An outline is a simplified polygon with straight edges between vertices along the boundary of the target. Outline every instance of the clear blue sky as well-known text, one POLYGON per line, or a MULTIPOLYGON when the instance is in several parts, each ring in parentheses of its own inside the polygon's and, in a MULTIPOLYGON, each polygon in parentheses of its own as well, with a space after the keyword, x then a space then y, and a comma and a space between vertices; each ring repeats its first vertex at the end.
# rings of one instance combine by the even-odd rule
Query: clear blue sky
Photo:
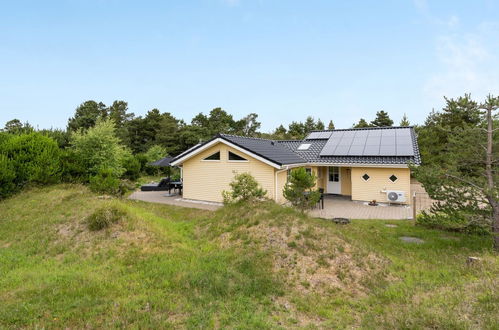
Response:
POLYGON ((0 0, 0 127, 9 119, 18 118, 41 128, 64 127, 79 103, 91 99, 109 104, 116 99, 128 101, 130 110, 138 116, 155 107, 189 121, 197 113, 221 107, 238 117, 257 111, 265 131, 311 115, 326 122, 333 118, 337 128, 349 127, 361 117, 371 120, 377 110, 385 109, 397 123, 405 111, 412 123, 421 123, 432 108, 441 108, 444 95, 454 97, 470 91, 477 99, 491 92, 499 95, 499 1, 409 1, 288 1, 213 0, 197 1, 128 1, 116 0, 14 1, 0 0))

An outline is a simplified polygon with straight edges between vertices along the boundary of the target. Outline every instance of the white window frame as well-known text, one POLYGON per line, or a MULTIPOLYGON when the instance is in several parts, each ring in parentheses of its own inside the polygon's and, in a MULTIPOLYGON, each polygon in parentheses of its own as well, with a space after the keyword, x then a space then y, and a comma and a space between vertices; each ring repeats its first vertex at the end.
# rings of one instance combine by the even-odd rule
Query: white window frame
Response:
POLYGON ((397 175, 393 174, 388 177, 388 181, 393 184, 397 182, 399 179, 397 175), (395 176, 396 178, 395 182, 394 180, 393 182, 390 178, 391 176, 395 176))
POLYGON ((371 177, 368 173, 364 173, 361 175, 361 179, 365 182, 368 182, 371 178, 371 177), (364 175, 366 175, 370 178, 366 179, 368 180, 364 179, 364 175))

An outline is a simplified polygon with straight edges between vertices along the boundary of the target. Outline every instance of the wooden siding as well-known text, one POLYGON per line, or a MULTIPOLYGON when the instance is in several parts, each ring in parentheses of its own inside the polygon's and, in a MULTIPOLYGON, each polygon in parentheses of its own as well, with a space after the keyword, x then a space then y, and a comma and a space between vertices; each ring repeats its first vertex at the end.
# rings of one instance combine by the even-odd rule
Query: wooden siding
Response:
POLYGON ((381 202, 387 202, 386 193, 381 191, 391 190, 404 191, 406 196, 406 204, 410 204, 410 169, 406 168, 361 168, 353 167, 351 170, 352 192, 352 200, 367 201, 375 200, 381 202), (395 182, 391 182, 389 178, 393 174, 399 179, 395 182), (365 173, 370 177, 368 181, 364 181, 362 177, 365 173))
POLYGON ((230 189, 229 183, 233 180, 235 174, 240 173, 247 172, 254 176, 259 183, 267 192, 268 198, 274 198, 274 178, 275 169, 268 165, 222 143, 217 144, 187 160, 183 164, 183 197, 187 199, 220 202, 222 201, 222 191, 230 189), (228 161, 228 150, 247 159, 249 161, 228 161), (220 150, 221 161, 203 161, 203 159, 220 150))

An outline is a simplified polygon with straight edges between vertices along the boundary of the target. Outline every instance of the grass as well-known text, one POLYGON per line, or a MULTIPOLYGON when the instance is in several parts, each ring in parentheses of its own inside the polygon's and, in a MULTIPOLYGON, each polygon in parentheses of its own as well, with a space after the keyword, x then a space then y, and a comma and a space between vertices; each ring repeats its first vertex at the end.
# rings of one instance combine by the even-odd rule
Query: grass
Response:
POLYGON ((388 328, 496 328, 499 323, 499 257, 491 250, 490 238, 424 229, 405 221, 356 221, 343 227, 321 219, 312 219, 290 209, 267 203, 260 205, 234 205, 212 212, 124 200, 101 200, 82 186, 59 185, 51 187, 31 189, 0 203, 0 328, 36 327, 41 328, 125 327, 146 328, 278 328, 300 327, 319 328, 335 327, 388 328), (88 218, 104 215, 106 225, 96 232, 88 229, 88 218), (425 240, 423 244, 402 243, 399 236, 413 236, 425 240), (472 267, 466 264, 467 256, 477 256, 482 260, 472 267), (393 228, 385 227, 387 223, 398 224, 393 228))

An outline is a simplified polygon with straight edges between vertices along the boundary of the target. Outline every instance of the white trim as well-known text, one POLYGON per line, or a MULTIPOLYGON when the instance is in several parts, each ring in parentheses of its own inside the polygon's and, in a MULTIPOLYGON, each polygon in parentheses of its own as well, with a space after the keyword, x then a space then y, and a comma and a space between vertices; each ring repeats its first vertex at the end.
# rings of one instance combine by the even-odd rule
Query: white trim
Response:
POLYGON ((238 163, 245 162, 249 162, 249 160, 247 159, 243 159, 245 158, 237 154, 232 152, 229 150, 227 150, 227 162, 233 162, 238 163), (230 153, 231 153, 238 156, 244 158, 241 160, 231 160, 229 159, 230 153))
POLYGON ((296 164, 292 164, 286 165, 288 167, 286 168, 304 167, 317 166, 321 167, 322 166, 329 167, 327 166, 336 167, 352 167, 375 168, 409 168, 408 165, 404 164, 373 164, 345 163, 297 163, 296 164))
POLYGON ((182 157, 171 163, 172 167, 182 163, 186 160, 196 155, 205 150, 218 143, 223 143, 243 153, 264 163, 278 169, 282 168, 281 166, 264 158, 242 148, 224 139, 220 138, 216 138, 197 149, 187 154, 182 157))
POLYGON ((219 149, 218 151, 211 154, 203 159, 201 159, 201 161, 206 162, 220 162, 222 157, 221 156, 221 152, 219 149), (205 159, 208 158, 218 153, 219 155, 219 159, 205 159))
POLYGON ((396 175, 392 173, 393 174, 388 177, 388 181, 393 184, 397 182, 399 179, 397 175, 396 177, 396 175), (396 180, 394 181, 393 181, 389 178, 392 177, 390 176, 395 176, 396 180))

